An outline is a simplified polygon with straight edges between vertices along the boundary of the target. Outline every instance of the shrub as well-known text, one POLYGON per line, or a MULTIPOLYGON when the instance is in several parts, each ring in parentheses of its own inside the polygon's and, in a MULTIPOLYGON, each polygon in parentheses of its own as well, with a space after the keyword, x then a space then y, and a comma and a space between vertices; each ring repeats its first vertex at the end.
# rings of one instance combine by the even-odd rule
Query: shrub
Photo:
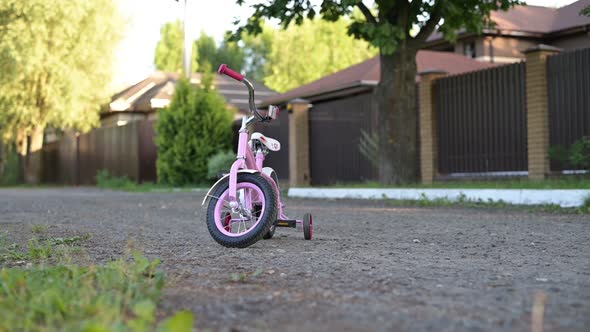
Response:
POLYGON ((136 184, 125 176, 121 177, 112 176, 108 170, 104 169, 97 172, 96 178, 97 186, 102 189, 128 189, 133 188, 136 184))
POLYGON ((158 177, 160 182, 173 185, 199 184, 204 182, 207 178, 209 158, 218 151, 225 151, 231 147, 231 139, 232 113, 226 106, 225 99, 212 88, 213 76, 209 74, 204 75, 202 86, 193 87, 185 78, 177 82, 176 91, 170 106, 160 111, 159 118, 156 128, 157 134, 156 142, 159 150, 157 164, 158 177))
POLYGON ((1 142, 0 141, 0 145, 5 145, 0 147, 0 185, 15 185, 19 184, 20 173, 20 169, 19 164, 18 155, 14 146, 8 145, 1 142))
POLYGON ((229 173, 232 164, 236 159, 236 154, 230 150, 225 152, 219 152, 209 159, 208 164, 208 171, 207 175, 209 179, 217 179, 221 175, 225 173, 229 173))
POLYGON ((575 142, 568 148, 561 146, 555 146, 550 148, 549 153, 550 157, 556 160, 563 162, 569 162, 573 167, 581 169, 590 169, 590 137, 583 137, 583 138, 575 142))

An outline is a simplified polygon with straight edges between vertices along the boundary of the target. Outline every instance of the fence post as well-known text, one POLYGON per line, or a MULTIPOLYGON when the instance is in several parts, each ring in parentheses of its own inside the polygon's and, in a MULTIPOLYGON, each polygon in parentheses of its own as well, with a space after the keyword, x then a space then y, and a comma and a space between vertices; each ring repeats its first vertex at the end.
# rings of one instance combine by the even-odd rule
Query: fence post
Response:
POLYGON ((301 99, 296 99, 289 102, 287 107, 289 111, 289 177, 291 186, 306 185, 310 184, 309 130, 309 109, 311 105, 308 101, 301 99))
POLYGON ((422 183, 428 184, 432 183, 438 171, 438 142, 437 121, 434 90, 434 81, 439 78, 443 77, 447 75, 446 71, 436 70, 427 70, 419 73, 420 77, 419 90, 419 117, 420 149, 420 171, 422 183))
POLYGON ((551 46, 543 45, 539 45, 524 51, 526 59, 526 91, 527 113, 527 132, 528 154, 528 175, 529 179, 537 180, 544 179, 549 172, 550 163, 548 154, 549 148, 549 125, 548 102, 547 77, 547 57, 558 53, 562 50, 551 46))

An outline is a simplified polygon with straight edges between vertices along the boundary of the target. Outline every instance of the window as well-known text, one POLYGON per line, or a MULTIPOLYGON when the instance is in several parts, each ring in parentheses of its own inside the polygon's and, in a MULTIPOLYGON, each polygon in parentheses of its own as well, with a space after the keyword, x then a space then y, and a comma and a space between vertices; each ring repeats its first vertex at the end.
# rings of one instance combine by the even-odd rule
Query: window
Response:
POLYGON ((464 55, 470 58, 475 58, 476 56, 475 42, 467 42, 465 43, 464 44, 464 55))

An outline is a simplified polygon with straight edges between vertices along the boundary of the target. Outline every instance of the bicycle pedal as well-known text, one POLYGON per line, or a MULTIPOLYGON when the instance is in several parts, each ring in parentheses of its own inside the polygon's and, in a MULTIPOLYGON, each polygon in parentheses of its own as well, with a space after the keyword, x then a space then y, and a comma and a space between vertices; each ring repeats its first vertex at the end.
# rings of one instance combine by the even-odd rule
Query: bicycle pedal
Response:
POLYGON ((297 227, 297 223, 296 220, 276 220, 275 223, 277 227, 286 227, 295 228, 297 227))

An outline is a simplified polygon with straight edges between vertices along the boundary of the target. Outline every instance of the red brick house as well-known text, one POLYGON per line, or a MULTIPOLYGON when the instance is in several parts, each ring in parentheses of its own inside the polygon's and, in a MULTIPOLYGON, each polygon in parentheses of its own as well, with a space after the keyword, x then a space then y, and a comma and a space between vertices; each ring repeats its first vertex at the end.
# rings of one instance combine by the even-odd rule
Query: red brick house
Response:
POLYGON ((590 17, 580 15, 580 11, 590 5, 590 0, 581 0, 560 8, 552 8, 526 5, 516 6, 507 11, 492 12, 491 17, 496 25, 492 28, 484 29, 482 35, 477 35, 463 31, 459 32, 456 43, 452 44, 442 38, 441 33, 435 33, 430 36, 424 49, 451 52, 464 55, 480 61, 495 63, 509 63, 521 61, 524 57, 522 51, 540 44, 550 45, 565 50, 570 50, 590 47, 590 17))

